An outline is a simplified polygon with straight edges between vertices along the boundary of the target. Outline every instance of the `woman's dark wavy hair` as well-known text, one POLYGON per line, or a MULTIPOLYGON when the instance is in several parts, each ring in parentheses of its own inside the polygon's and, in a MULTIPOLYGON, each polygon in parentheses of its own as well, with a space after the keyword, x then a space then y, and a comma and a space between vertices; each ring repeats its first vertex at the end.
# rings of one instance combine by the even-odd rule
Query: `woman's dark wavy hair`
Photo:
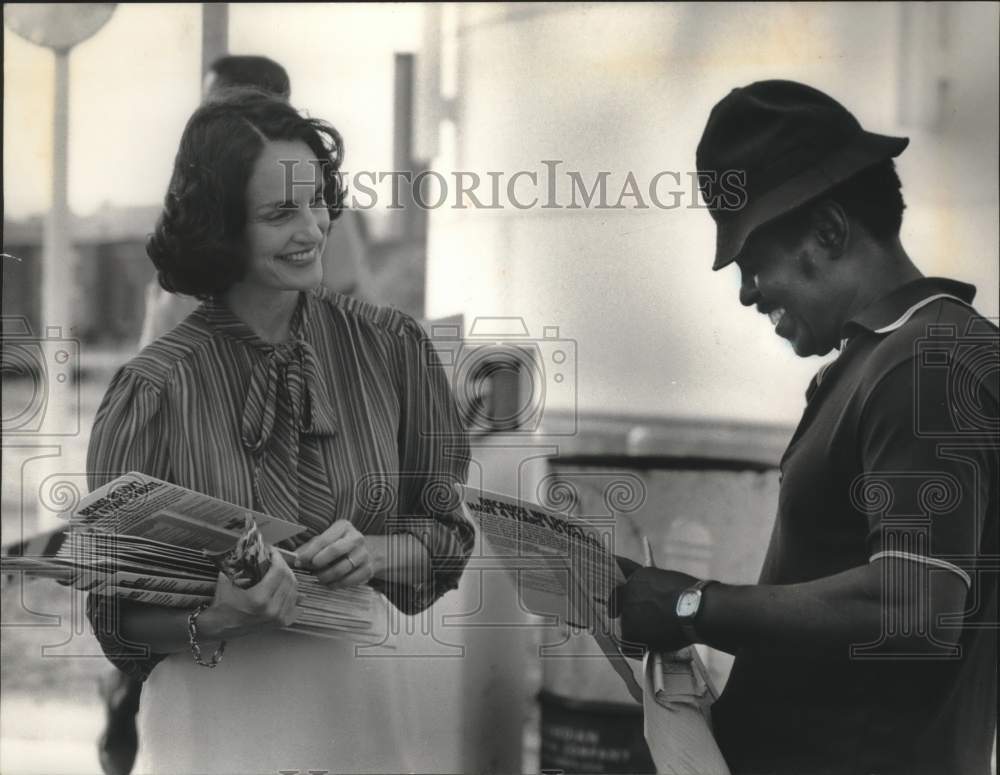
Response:
POLYGON ((197 109, 184 128, 163 210, 145 248, 158 271, 159 284, 167 291, 207 299, 222 294, 245 275, 246 267, 239 245, 246 226, 246 190, 256 162, 267 140, 302 140, 315 154, 323 174, 323 191, 332 223, 342 210, 345 193, 340 170, 344 154, 343 140, 335 128, 322 120, 305 117, 279 97, 249 88, 228 89, 197 109))

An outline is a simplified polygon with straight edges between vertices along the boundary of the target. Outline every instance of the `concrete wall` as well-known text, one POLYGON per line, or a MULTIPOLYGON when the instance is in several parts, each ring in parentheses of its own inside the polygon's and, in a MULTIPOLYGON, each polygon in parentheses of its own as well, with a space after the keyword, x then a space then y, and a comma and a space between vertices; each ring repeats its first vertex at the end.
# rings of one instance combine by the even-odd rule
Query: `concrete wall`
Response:
MULTIPOLYGON (((437 30, 438 53, 425 52, 438 66, 439 83, 428 80, 422 136, 437 150, 436 170, 502 171, 504 183, 518 170, 535 171, 545 180, 545 160, 560 160, 556 202, 571 201, 566 171, 577 170, 588 185, 601 170, 608 171, 609 201, 614 204, 630 170, 643 190, 658 171, 689 172, 708 110, 734 86, 779 76, 809 82, 839 98, 873 131, 911 135, 912 144, 899 163, 908 204, 903 237, 916 262, 928 273, 944 273, 979 284, 983 313, 997 316, 997 7, 960 5, 945 13, 935 4, 910 9, 920 17, 904 31, 903 8, 892 4, 581 4, 539 5, 507 4, 428 9, 430 29, 437 30), (943 107, 936 98, 941 79, 950 79, 943 107), (946 18, 949 36, 941 43, 941 18, 946 18)), ((578 350, 575 392, 554 391, 551 405, 588 411, 792 421, 799 415, 808 378, 821 365, 819 359, 797 360, 765 319, 739 307, 736 271, 710 273, 714 228, 686 185, 678 187, 683 207, 638 209, 630 198, 623 209, 545 208, 545 182, 535 189, 543 201, 530 209, 434 209, 430 214, 427 313, 432 317, 450 314, 523 316, 534 337, 546 326, 559 326, 559 336, 575 340, 578 350)))

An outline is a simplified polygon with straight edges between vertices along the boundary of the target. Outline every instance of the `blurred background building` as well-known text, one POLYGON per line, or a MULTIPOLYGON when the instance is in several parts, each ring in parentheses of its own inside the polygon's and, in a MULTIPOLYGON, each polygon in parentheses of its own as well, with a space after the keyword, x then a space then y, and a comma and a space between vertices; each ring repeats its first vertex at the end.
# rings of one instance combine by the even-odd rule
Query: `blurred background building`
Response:
MULTIPOLYGON (((456 352, 455 384, 475 437, 473 483, 540 501, 569 486, 577 514, 615 520, 617 551, 640 558, 640 535, 649 535, 662 564, 731 581, 754 581, 765 547, 777 491, 776 462, 803 405, 805 384, 826 359, 797 359, 764 318, 738 305, 736 269, 712 274, 714 227, 691 186, 695 147, 711 106, 733 87, 768 77, 807 81, 842 101, 873 131, 912 138, 898 163, 906 203, 902 240, 919 268, 978 285, 978 309, 991 318, 1000 315, 998 215, 998 5, 973 3, 734 4, 502 3, 498 4, 120 5, 100 32, 70 55, 68 173, 71 239, 75 253, 60 280, 73 290, 56 319, 42 319, 42 217, 52 201, 53 55, 5 30, 3 316, 26 320, 33 336, 71 339, 79 348, 74 391, 52 383, 52 401, 39 403, 30 369, 4 362, 3 539, 54 523, 56 483, 79 479, 90 421, 113 368, 132 354, 143 313, 143 288, 153 273, 142 246, 157 214, 183 125, 199 101, 203 65, 222 52, 264 54, 284 64, 293 83, 292 103, 334 123, 346 137, 348 183, 360 173, 431 172, 421 192, 402 186, 396 207, 387 181, 375 186, 378 202, 357 187, 377 296, 418 316, 462 326, 440 336, 456 352), (604 178, 608 206, 584 206, 582 192, 604 178), (476 202, 457 193, 457 174, 478 182, 476 202), (496 354, 516 344, 531 357, 514 363, 496 354), (653 204, 648 187, 659 174, 659 194, 666 208, 653 204), (621 195, 631 174, 640 194, 621 195), (57 425, 29 419, 50 411, 57 425)), ((428 655, 413 693, 443 710, 414 717, 428 745, 426 767, 436 771, 509 771, 567 762, 566 739, 613 732, 596 701, 627 705, 614 680, 556 656, 539 669, 538 648, 564 636, 527 619, 509 582, 474 559, 460 594, 448 596, 418 628, 465 652, 457 661, 450 645, 428 655), (538 690, 548 724, 538 733, 538 690)), ((87 771, 90 726, 68 735, 17 721, 32 708, 53 718, 96 707, 91 682, 101 660, 76 654, 58 674, 17 655, 61 638, 74 623, 45 616, 69 603, 28 585, 4 583, 4 693, 0 730, 3 771, 53 771, 30 742, 41 736, 64 771, 87 771)), ((709 654, 710 665, 721 682, 729 666, 725 655, 709 654)))

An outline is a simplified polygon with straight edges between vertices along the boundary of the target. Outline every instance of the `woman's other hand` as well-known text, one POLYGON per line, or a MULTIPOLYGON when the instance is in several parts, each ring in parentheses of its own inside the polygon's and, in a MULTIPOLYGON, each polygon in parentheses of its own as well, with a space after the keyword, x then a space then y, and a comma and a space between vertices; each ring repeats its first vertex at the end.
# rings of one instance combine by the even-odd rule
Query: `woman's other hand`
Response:
POLYGON ((321 583, 330 588, 365 584, 375 576, 375 556, 366 537, 359 532, 350 521, 342 519, 335 522, 321 534, 315 536, 296 550, 296 567, 311 570, 321 583))
POLYGON ((226 639, 264 630, 288 626, 294 622, 297 616, 297 583, 294 575, 276 548, 271 547, 271 567, 258 584, 243 590, 234 584, 224 575, 220 573, 213 601, 198 619, 198 632, 207 640, 226 639))

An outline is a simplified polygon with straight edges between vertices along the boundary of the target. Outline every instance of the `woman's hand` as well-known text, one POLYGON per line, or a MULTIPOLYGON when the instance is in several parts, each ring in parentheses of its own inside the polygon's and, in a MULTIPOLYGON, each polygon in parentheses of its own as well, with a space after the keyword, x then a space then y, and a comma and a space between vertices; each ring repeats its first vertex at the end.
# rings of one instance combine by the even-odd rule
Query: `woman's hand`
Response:
POLYGON ((311 570, 322 584, 330 588, 364 584, 372 579, 376 571, 376 554, 372 550, 366 537, 359 532, 350 521, 342 519, 335 522, 321 534, 315 536, 296 550, 296 567, 311 570))
POLYGON ((198 619, 199 634, 206 640, 222 640, 264 630, 288 626, 295 621, 297 614, 297 583, 294 575, 276 548, 271 547, 271 567, 258 583, 247 589, 242 589, 233 584, 225 575, 220 573, 213 601, 198 619))

